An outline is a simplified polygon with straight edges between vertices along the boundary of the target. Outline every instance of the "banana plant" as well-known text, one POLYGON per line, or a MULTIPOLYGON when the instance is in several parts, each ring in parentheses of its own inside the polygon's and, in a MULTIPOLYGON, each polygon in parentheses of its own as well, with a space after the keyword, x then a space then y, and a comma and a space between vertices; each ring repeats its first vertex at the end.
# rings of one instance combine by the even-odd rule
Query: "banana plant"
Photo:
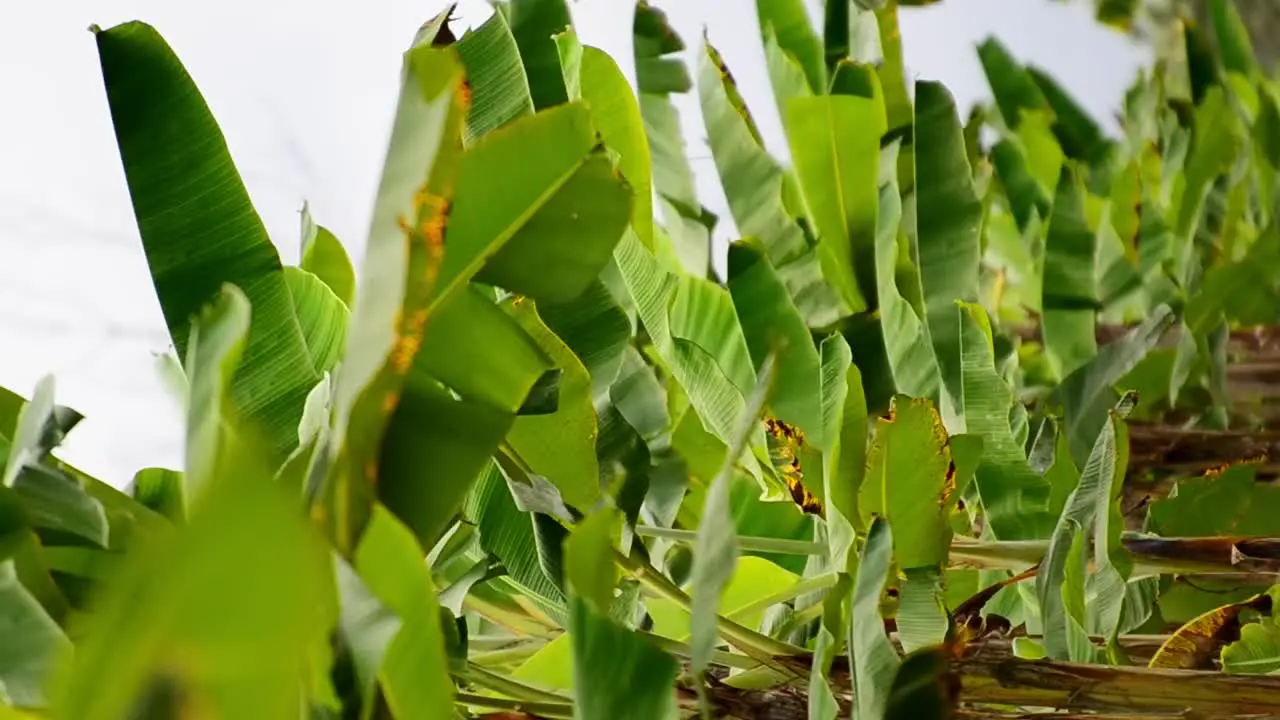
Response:
POLYGON ((1124 98, 1118 137, 1083 111, 1066 89, 992 39, 975 48, 994 101, 963 113, 942 83, 906 78, 899 16, 924 3, 827 0, 817 28, 800 0, 758 0, 759 37, 792 161, 771 155, 724 59, 707 36, 691 54, 659 8, 640 0, 632 17, 633 89, 610 54, 582 42, 564 0, 507 0, 480 26, 460 32, 449 8, 423 24, 402 56, 395 116, 359 268, 309 205, 301 209, 299 265, 281 264, 199 87, 157 29, 139 21, 94 31, 107 103, 145 254, 180 367, 168 367, 186 414, 182 468, 141 468, 126 491, 115 490, 54 456, 81 415, 57 403, 51 377, 29 395, 0 391, 0 616, 10 629, 0 653, 0 719, 157 717, 468 718, 950 718, 1010 706, 1047 713, 1108 710, 1132 717, 1190 711, 1226 717, 1280 715, 1274 594, 1277 498, 1242 396, 1246 376, 1228 364, 1252 336, 1252 373, 1266 369, 1265 345, 1246 326, 1276 323, 1278 100, 1226 3, 1212 43, 1187 24, 1124 98), (711 273, 713 216, 698 198, 675 107, 695 91, 734 226, 723 279, 711 273), (1187 438, 1216 447, 1208 469, 1177 456, 1187 438))

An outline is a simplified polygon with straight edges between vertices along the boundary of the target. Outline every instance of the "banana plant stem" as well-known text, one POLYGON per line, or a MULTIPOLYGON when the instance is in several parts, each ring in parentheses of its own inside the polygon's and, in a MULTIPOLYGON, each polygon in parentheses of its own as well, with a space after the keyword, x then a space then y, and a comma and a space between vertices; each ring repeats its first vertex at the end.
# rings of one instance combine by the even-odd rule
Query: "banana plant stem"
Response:
MULTIPOLYGON (((737 541, 740 548, 747 551, 795 555, 820 555, 830 551, 825 544, 812 542, 786 539, 745 536, 739 536, 737 541)), ((649 526, 636 526, 636 533, 641 536, 674 540, 683 544, 692 545, 696 540, 696 532, 687 530, 649 526)))
POLYGON ((550 718, 557 720, 571 720, 574 716, 573 705, 559 702, 531 702, 490 697, 468 693, 457 693, 454 700, 459 704, 471 707, 525 714, 537 717, 550 718))
POLYGON ((561 694, 540 689, 492 672, 470 661, 465 672, 461 674, 464 679, 476 685, 502 694, 517 700, 537 702, 572 703, 572 698, 561 694))
MULTIPOLYGON (((805 649, 776 639, 742 625, 722 616, 716 616, 721 636, 748 655, 768 666, 787 671, 773 659, 780 656, 791 656, 808 654, 805 649)), ((631 572, 644 587, 654 594, 672 601, 684 611, 692 614, 692 598, 659 572, 645 560, 631 556, 627 556, 615 551, 615 557, 622 566, 631 572)))

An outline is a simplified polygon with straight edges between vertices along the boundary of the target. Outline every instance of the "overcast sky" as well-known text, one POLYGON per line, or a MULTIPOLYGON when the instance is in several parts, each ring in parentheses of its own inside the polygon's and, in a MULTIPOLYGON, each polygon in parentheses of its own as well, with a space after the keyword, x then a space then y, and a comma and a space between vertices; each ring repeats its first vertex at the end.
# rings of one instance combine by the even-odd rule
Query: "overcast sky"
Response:
MULTIPOLYGON (((184 62, 216 115, 256 206, 287 264, 298 260, 298 207, 308 199, 318 220, 336 232, 358 263, 396 99, 400 55, 420 23, 446 6, 443 0, 374 0, 358 10, 350 3, 291 0, 220 0, 211 4, 164 0, 62 0, 7 3, 0 27, 0 93, 6 100, 0 123, 0 383, 26 395, 45 372, 57 375, 58 399, 89 416, 64 447, 65 458, 119 486, 145 465, 182 466, 182 419, 157 378, 154 356, 169 344, 142 252, 116 148, 90 26, 142 19, 158 28, 184 62)), ((946 0, 935 7, 903 10, 901 22, 909 75, 946 82, 963 110, 989 94, 973 47, 993 33, 1020 59, 1049 70, 1104 124, 1148 52, 1092 22, 1089 0, 946 0)), ((667 11, 694 59, 704 25, 731 67, 772 151, 787 152, 766 76, 753 0, 651 0, 667 11)), ((571 6, 580 38, 613 54, 630 76, 631 0, 579 0, 571 6)), ((727 212, 704 139, 693 95, 681 105, 702 201, 727 220, 727 212)), ((490 13, 484 0, 460 2, 463 25, 480 24, 490 13)))

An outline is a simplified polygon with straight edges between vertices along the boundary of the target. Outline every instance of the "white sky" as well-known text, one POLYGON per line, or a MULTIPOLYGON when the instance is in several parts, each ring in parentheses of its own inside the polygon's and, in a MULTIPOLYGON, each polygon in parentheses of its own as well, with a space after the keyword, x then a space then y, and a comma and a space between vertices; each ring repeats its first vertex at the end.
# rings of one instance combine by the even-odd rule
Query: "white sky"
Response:
MULTIPOLYGON (((400 55, 420 23, 444 7, 444 0, 374 0, 358 10, 349 3, 290 0, 221 0, 213 4, 162 0, 62 0, 7 4, 0 18, 0 94, 6 101, 0 126, 0 384, 27 395, 41 375, 52 371, 58 378, 58 400, 89 416, 66 443, 63 457, 119 486, 145 465, 181 468, 182 420, 161 386, 152 356, 169 344, 142 251, 115 145, 90 26, 142 19, 157 27, 181 57, 218 119, 246 184, 286 263, 298 260, 298 207, 308 199, 318 221, 335 230, 358 263, 396 99, 400 55)), ((944 81, 964 111, 989 93, 973 48, 988 35, 997 35, 1017 58, 1048 70, 1106 125, 1139 64, 1147 62, 1147 51, 1092 22, 1092 0, 948 0, 929 8, 901 11, 907 70, 914 77, 944 81)), ((693 69, 703 25, 731 67, 772 151, 787 153, 765 72, 752 0, 651 0, 667 13, 689 46, 686 57, 693 69)), ((578 0, 571 6, 580 38, 612 53, 630 76, 631 0, 578 0)), ((722 236, 729 222, 692 93, 680 106, 703 203, 722 216, 722 236)), ((464 24, 480 24, 491 12, 483 0, 463 0, 459 11, 464 24)))

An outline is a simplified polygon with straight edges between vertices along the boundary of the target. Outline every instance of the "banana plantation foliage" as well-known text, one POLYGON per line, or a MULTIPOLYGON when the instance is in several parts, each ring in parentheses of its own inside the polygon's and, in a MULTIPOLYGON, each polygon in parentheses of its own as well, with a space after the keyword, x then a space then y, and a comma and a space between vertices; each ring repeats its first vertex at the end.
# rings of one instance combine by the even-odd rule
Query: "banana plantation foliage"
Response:
POLYGON ((1231 2, 1215 0, 1210 24, 1173 23, 1109 124, 1090 117, 1054 79, 990 40, 975 48, 995 102, 961 110, 941 83, 906 78, 896 4, 830 0, 816 28, 799 0, 759 0, 760 40, 793 161, 785 166, 767 148, 725 62, 709 39, 699 39, 692 68, 662 11, 642 1, 634 7, 634 89, 611 56, 578 40, 565 0, 508 0, 483 25, 461 33, 445 12, 424 24, 403 56, 400 91, 362 264, 357 270, 316 207, 301 211, 301 263, 283 266, 238 175, 214 116, 161 32, 139 21, 93 31, 114 132, 151 277, 176 353, 186 432, 182 468, 143 467, 121 492, 58 459, 54 450, 82 416, 57 402, 53 378, 0 396, 0 720, 576 718, 581 720, 766 719, 1277 717, 1280 705, 1280 625, 1272 614, 1280 558, 1280 491, 1273 462, 1280 371, 1280 88, 1258 62, 1231 2), (672 97, 695 92, 735 228, 723 278, 710 268, 715 217, 698 198, 672 97))

